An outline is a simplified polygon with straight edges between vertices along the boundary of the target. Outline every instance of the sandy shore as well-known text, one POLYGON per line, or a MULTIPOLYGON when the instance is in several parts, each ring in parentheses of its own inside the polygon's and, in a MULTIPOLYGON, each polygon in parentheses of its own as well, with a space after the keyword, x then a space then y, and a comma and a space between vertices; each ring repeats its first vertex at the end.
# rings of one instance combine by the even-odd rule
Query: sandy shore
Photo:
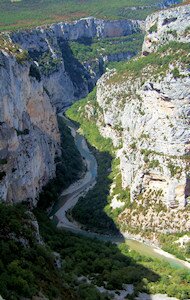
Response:
POLYGON ((154 251, 159 254, 165 257, 169 258, 174 259, 184 265, 185 267, 190 269, 190 263, 188 262, 177 258, 173 255, 167 252, 166 252, 163 250, 159 248, 155 248, 154 251))

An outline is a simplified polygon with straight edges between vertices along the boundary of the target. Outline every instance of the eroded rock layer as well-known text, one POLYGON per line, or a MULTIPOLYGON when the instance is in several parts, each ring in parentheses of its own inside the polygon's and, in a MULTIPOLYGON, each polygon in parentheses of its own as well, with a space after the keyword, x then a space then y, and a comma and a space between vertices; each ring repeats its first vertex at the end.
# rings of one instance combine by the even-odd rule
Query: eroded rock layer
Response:
MULTIPOLYGON (((103 71, 104 58, 94 58, 91 62, 88 61, 82 64, 75 58, 69 46, 69 41, 81 41, 88 44, 92 39, 96 38, 100 39, 105 38, 110 38, 126 36, 139 32, 144 29, 144 21, 122 20, 116 20, 110 21, 96 19, 91 17, 68 23, 57 23, 45 28, 39 27, 33 30, 21 31, 11 34, 12 41, 28 51, 30 56, 37 64, 40 68, 44 85, 50 96, 52 103, 59 111, 73 103, 75 101, 87 95, 91 91, 98 79, 102 75, 103 71)), ((127 59, 134 55, 134 53, 128 53, 127 49, 124 49, 124 53, 119 53, 115 55, 105 57, 105 59, 110 61, 122 59, 127 59)))
POLYGON ((59 136, 55 110, 50 103, 50 99, 44 90, 43 84, 33 77, 29 76, 30 68, 30 63, 23 61, 17 62, 15 56, 5 51, 0 51, 0 75, 1 79, 0 84, 0 198, 5 201, 10 202, 19 202, 25 200, 30 200, 35 205, 37 195, 42 188, 55 174, 55 164, 54 159, 59 150, 59 136))
POLYGON ((102 134, 112 139, 114 145, 119 149, 117 154, 120 159, 120 168, 123 188, 130 188, 131 202, 138 206, 132 210, 128 207, 120 216, 118 221, 133 228, 154 229, 167 232, 190 230, 190 220, 188 208, 190 193, 189 165, 190 159, 190 81, 189 58, 189 34, 180 38, 184 32, 189 30, 188 22, 182 21, 185 15, 185 20, 190 19, 190 5, 160 12, 148 17, 146 27, 148 31, 146 35, 143 50, 147 56, 137 58, 119 69, 109 71, 98 81, 97 96, 97 101, 100 107, 99 116, 97 123, 102 134), (157 42, 147 49, 147 40, 150 36, 149 29, 151 20, 158 19, 157 42), (173 30, 173 22, 177 22, 175 28, 178 38, 164 39, 165 33, 165 25, 162 20, 172 20, 167 22, 167 31, 173 30), (177 20, 174 19, 177 14, 177 20))

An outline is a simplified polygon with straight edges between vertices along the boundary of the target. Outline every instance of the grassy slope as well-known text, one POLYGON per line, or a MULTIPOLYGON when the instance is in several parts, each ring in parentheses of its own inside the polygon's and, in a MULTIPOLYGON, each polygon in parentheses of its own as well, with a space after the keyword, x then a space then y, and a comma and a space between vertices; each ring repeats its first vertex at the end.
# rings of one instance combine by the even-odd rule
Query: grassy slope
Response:
POLYGON ((190 53, 190 45, 187 43, 181 43, 172 41, 168 44, 160 47, 156 53, 152 53, 147 56, 139 57, 135 59, 125 62, 113 63, 111 66, 116 68, 116 73, 108 80, 108 84, 120 83, 126 80, 130 76, 136 78, 145 76, 147 79, 147 68, 150 67, 149 74, 157 78, 160 76, 164 76, 168 70, 170 64, 177 64, 177 62, 187 67, 190 62, 189 51, 190 53))
MULTIPOLYGON (((22 28, 33 27, 39 25, 48 24, 65 20, 72 20, 91 15, 96 16, 94 17, 113 19, 124 18, 145 19, 146 16, 152 12, 156 8, 148 8, 135 11, 126 9, 129 7, 134 6, 139 6, 139 1, 135 0, 117 0, 119 1, 111 0, 110 1, 104 0, 101 1, 97 0, 86 0, 82 1, 78 0, 32 0, 34 1, 27 0, 23 0, 15 2, 11 2, 10 0, 0 0, 0 30, 10 30, 22 28)), ((159 3, 157 0, 142 0, 140 3, 141 6, 159 3)))
MULTIPOLYGON (((121 187, 121 179, 118 173, 116 160, 115 160, 109 164, 112 165, 112 172, 109 174, 100 171, 101 179, 95 190, 88 193, 84 200, 79 201, 73 211, 74 217, 80 222, 87 225, 91 228, 94 224, 97 229, 99 223, 102 228, 102 222, 106 222, 105 213, 100 215, 105 219, 100 222, 98 217, 100 208, 105 212, 117 223, 117 216, 127 207, 131 207, 131 209, 136 209, 135 202, 132 207, 129 201, 129 191, 127 190, 123 191, 121 187), (101 186, 101 182, 107 182, 108 186, 108 190, 113 181, 117 184, 112 194, 120 194, 119 199, 125 202, 125 206, 121 209, 111 210, 109 203, 110 199, 109 192, 105 193, 106 194, 101 193, 105 187, 101 186), (91 216, 89 219, 87 215, 91 216)), ((158 76, 167 72, 169 64, 174 62, 178 62, 187 67, 189 63, 189 51, 190 49, 188 44, 178 43, 173 42, 168 45, 161 47, 157 53, 150 54, 146 57, 142 57, 125 63, 120 63, 114 64, 118 72, 109 79, 109 84, 125 81, 130 76, 138 77, 147 72, 147 66, 152 66, 152 75, 158 76)), ((69 117, 79 123, 89 143, 96 147, 102 153, 102 146, 108 142, 104 139, 103 139, 97 129, 96 124, 98 110, 95 93, 93 93, 85 99, 74 104, 67 112, 69 117), (89 120, 85 118, 85 107, 87 103, 91 103, 91 105, 95 110, 95 115, 89 120)), ((177 244, 172 243, 185 233, 180 234, 172 235, 160 235, 159 239, 164 249, 180 258, 184 259, 190 255, 190 249, 189 244, 183 249, 179 248, 177 244)), ((138 233, 140 229, 131 228, 129 226, 126 228, 134 233, 138 233)), ((104 148, 104 152, 107 152, 107 158, 110 153, 111 146, 104 148)), ((103 229, 107 230, 106 223, 103 229)), ((151 232, 146 231, 145 235, 147 235, 151 232)), ((100 159, 99 163, 101 166, 102 162, 100 159)), ((111 153, 113 160, 113 150, 111 153)), ((188 159, 188 157, 183 157, 183 159, 188 159)), ((96 157, 99 159, 100 155, 96 157)), ((140 207, 139 210, 144 208, 140 207)))

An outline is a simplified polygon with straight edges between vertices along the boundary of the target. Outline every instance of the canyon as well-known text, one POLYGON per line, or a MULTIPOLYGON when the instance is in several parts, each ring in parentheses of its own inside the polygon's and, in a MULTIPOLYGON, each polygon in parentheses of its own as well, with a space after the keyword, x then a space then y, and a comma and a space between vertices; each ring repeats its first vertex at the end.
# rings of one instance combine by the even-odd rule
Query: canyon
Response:
MULTIPOLYGON (((188 21, 190 17, 189 6, 183 6, 155 13, 148 17, 146 21, 131 21, 125 20, 111 21, 99 20, 92 17, 69 23, 60 23, 25 31, 20 31, 2 35, 3 44, 5 49, 1 51, 1 71, 3 80, 2 84, 1 121, 1 197, 4 201, 15 202, 29 199, 36 203, 36 198, 42 188, 55 174, 55 158, 60 155, 60 143, 55 111, 61 111, 78 99, 86 96, 97 82, 97 102, 100 108, 97 124, 103 136, 111 138, 115 147, 119 147, 118 154, 123 188, 129 187, 131 192, 131 202, 138 200, 140 205, 145 206, 147 196, 151 204, 149 210, 150 221, 157 218, 151 210, 152 206, 162 203, 168 207, 178 210, 180 216, 184 214, 188 221, 183 225, 179 225, 178 230, 189 230, 188 212, 184 211, 189 199, 189 163, 188 159, 189 151, 189 69, 184 62, 177 62, 169 64, 165 74, 148 64, 142 71, 141 77, 135 76, 133 72, 119 76, 114 69, 107 72, 101 77, 103 70, 100 60, 105 61, 106 57, 96 58, 94 65, 90 62, 79 63, 70 51, 68 41, 88 41, 94 39, 125 37, 138 32, 146 31, 141 53, 146 57, 157 51, 158 47, 173 41, 178 42, 189 43, 188 21), (24 55, 27 50, 27 59, 19 61, 19 56, 24 55), (73 58, 74 64, 69 60, 73 58)), ((129 59, 133 54, 126 56, 127 50, 120 57, 129 59)), ((154 226, 158 226, 163 213, 162 211, 154 226)), ((137 219, 130 221, 135 225, 137 219)), ((120 54, 115 54, 117 61, 120 54)))
MULTIPOLYGON (((126 296, 132 299, 157 299, 189 299, 189 273, 183 266, 189 267, 189 261, 190 203, 190 87, 189 49, 190 35, 190 5, 183 5, 153 13, 145 21, 131 20, 103 20, 90 17, 71 22, 62 22, 31 29, 0 33, 0 192, 2 265, 1 292, 4 297, 22 299, 89 299, 91 292, 95 299, 109 299, 111 292, 117 300, 130 288, 131 292, 126 296), (153 249, 152 245, 163 246, 165 250, 178 256, 180 260, 157 248, 153 249), (73 159, 73 170, 67 174, 69 161, 63 160, 64 155, 66 160, 73 159), (155 259, 165 255, 174 265, 155 259), (68 174, 68 180, 65 190, 61 192, 62 185, 68 174), (66 118, 59 117, 67 110, 66 114, 75 124, 66 118), (141 52, 139 52, 139 44, 145 34, 141 52), (88 145, 80 134, 85 135, 88 145), (155 254, 149 256, 151 248, 155 254), (60 127, 60 119, 65 121, 60 127), (141 244, 133 239, 146 243, 141 244), (182 269, 176 270, 179 265, 182 269)), ((162 2, 159 7, 165 8, 177 1, 170 0, 162 2)))
MULTIPOLYGON (((54 161, 60 154, 60 142, 56 116, 56 111, 60 111, 78 99, 87 95, 102 74, 100 60, 103 64, 103 58, 95 60, 94 71, 89 63, 80 64, 72 54, 67 58, 70 52, 67 40, 89 39, 96 38, 126 36, 141 30, 144 23, 140 21, 105 21, 92 18, 87 18, 71 23, 64 23, 54 24, 48 28, 38 28, 34 30, 23 31, 1 35, 1 45, 2 49, 0 60, 1 75, 2 79, 1 84, 1 117, 0 121, 1 127, 0 172, 1 176, 0 189, 0 198, 8 202, 18 202, 26 200, 36 205, 36 198, 42 189, 55 174, 56 165, 54 161), (43 57, 42 68, 39 62, 43 57)), ((130 59, 131 53, 116 54, 116 60, 123 55, 125 59, 130 59)), ((109 60, 114 60, 113 56, 109 60)))

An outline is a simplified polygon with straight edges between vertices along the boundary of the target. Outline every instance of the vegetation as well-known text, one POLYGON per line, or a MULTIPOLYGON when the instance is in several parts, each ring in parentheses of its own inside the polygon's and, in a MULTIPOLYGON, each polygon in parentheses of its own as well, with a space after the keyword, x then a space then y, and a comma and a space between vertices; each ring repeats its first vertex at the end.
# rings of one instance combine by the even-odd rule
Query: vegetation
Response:
MULTIPOLYGON (((59 184, 64 179, 69 185, 83 170, 82 162, 74 159, 75 166, 70 164, 68 171, 63 170, 61 166, 72 162, 75 155, 79 160, 79 154, 76 149, 70 132, 60 118, 59 124, 64 145, 61 160, 57 158, 57 167, 61 167, 54 185, 51 183, 42 194, 43 202, 39 203, 39 207, 33 211, 38 221, 40 233, 45 243, 41 245, 33 214, 28 209, 26 205, 17 205, 13 206, 0 204, 0 232, 1 236, 0 247, 0 294, 6 299, 31 298, 36 295, 43 295, 50 299, 107 300, 112 298, 106 293, 100 294, 94 285, 103 286, 109 291, 121 289, 123 284, 134 284, 134 294, 129 297, 133 299, 139 292, 156 293, 166 293, 170 296, 174 296, 180 299, 186 299, 190 297, 189 289, 190 275, 187 271, 171 268, 169 264, 162 261, 141 255, 134 251, 129 250, 125 243, 118 246, 112 244, 77 236, 71 233, 57 229, 44 212, 44 208, 52 197, 52 188, 54 187, 57 194, 60 188, 59 184), (53 252, 59 253, 61 258, 60 268, 53 252), (77 168, 80 163, 80 169, 77 168)), ((110 140, 105 140, 97 133, 93 123, 86 121, 82 124, 82 128, 93 145, 97 154, 101 158, 100 152, 109 153, 108 158, 103 156, 103 160, 106 164, 106 171, 99 170, 103 183, 107 186, 104 176, 109 174, 108 169, 113 150, 110 140)), ((120 193, 121 178, 118 174, 118 160, 113 160, 112 165, 112 171, 108 178, 108 183, 114 179, 116 183, 114 194, 120 193)), ((126 190, 121 197, 129 199, 129 191, 126 190)), ((70 109, 70 114, 76 112, 78 103, 74 105, 74 110, 70 109)), ((101 185, 98 189, 102 200, 105 193, 101 191, 101 185)), ((94 119, 99 108, 94 104, 94 119)), ((88 100, 93 101, 95 92, 89 95, 88 100)), ((87 99, 80 101, 80 105, 85 105, 87 99)), ((96 195, 96 191, 92 196, 96 195)))
POLYGON ((153 169, 157 168, 160 164, 158 160, 151 160, 149 163, 148 168, 152 168, 153 169))
POLYGON ((184 35, 186 36, 190 34, 190 26, 188 26, 185 30, 184 35))
POLYGON ((163 250, 164 250, 174 255, 180 259, 185 260, 190 258, 190 244, 189 242, 185 244, 181 247, 178 241, 179 238, 185 235, 190 236, 190 234, 189 233, 181 232, 182 233, 166 234, 160 234, 159 237, 159 241, 162 246, 163 250))
MULTIPOLYGON (((128 189, 124 190, 122 188, 122 184, 121 175, 118 168, 119 160, 114 158, 114 153, 113 146, 105 147, 109 140, 103 139, 100 135, 96 125, 98 115, 101 120, 101 109, 95 100, 95 90, 86 98, 76 103, 68 110, 67 115, 72 119, 79 123, 81 130, 91 145, 97 149, 93 150, 99 165, 99 173, 100 179, 94 189, 87 194, 83 199, 81 198, 78 203, 72 211, 73 217, 88 228, 102 232, 102 225, 105 232, 110 232, 114 227, 110 225, 112 222, 107 223, 107 218, 104 213, 111 219, 114 220, 115 228, 121 228, 135 234, 139 233, 139 229, 142 235, 148 238, 149 234, 151 238, 151 232, 148 232, 148 229, 143 232, 141 227, 131 228, 130 225, 130 216, 124 216, 128 221, 127 225, 122 223, 122 217, 121 213, 127 208, 129 209, 129 214, 136 214, 141 213, 145 216, 147 212, 146 205, 150 205, 150 201, 153 197, 154 209, 158 214, 160 211, 166 212, 166 208, 161 201, 155 201, 155 196, 158 200, 162 193, 162 191, 150 191, 150 193, 146 195, 146 199, 143 200, 139 194, 139 201, 131 203, 130 200, 130 193, 128 189), (111 202, 114 197, 123 202, 123 206, 115 209, 111 208, 111 202), (105 161, 100 159, 100 154, 110 159, 109 162, 109 168, 105 161), (85 112, 90 108, 93 113, 89 119, 85 112), (112 183, 114 183, 113 187, 111 188, 112 183), (108 168, 109 172, 105 172, 108 168), (110 195, 110 187, 112 191, 110 195), (106 167, 103 169, 104 164, 106 167), (105 189, 105 183, 107 184, 105 189)), ((141 149, 141 152, 144 156, 144 161, 148 164, 148 168, 156 169, 160 165, 159 160, 154 159, 154 154, 163 155, 162 153, 157 153, 148 149, 141 149)), ((169 246, 171 243, 166 244, 161 242, 165 250, 174 254, 178 253, 178 257, 185 258, 184 254, 180 256, 180 250, 177 245, 171 246, 171 252, 169 246)), ((180 171, 180 167, 168 163, 168 167, 170 170, 172 176, 176 176, 180 171)), ((132 149, 136 149, 136 142, 130 145, 132 149)))
POLYGON ((153 5, 161 3, 157 0, 142 0, 139 6, 139 1, 135 0, 120 0, 116 1, 112 0, 108 1, 104 0, 101 1, 97 0, 92 1, 88 0, 83 1, 77 0, 49 0, 41 1, 33 0, 35 1, 23 0, 18 1, 0 0, 0 16, 1 24, 0 29, 1 31, 10 30, 15 30, 21 28, 35 27, 35 26, 57 22, 78 19, 82 17, 91 16, 109 19, 145 19, 148 14, 157 9, 157 7, 153 5), (134 10, 130 8, 136 6, 140 9, 134 10))
POLYGON ((0 210, 1 217, 0 222, 0 233, 1 237, 0 244, 0 293, 4 299, 21 299, 21 297, 32 298, 33 295, 36 295, 40 292, 46 295, 51 299, 55 299, 58 296, 64 299, 68 299, 71 291, 68 291, 64 284, 63 279, 54 266, 54 258, 52 253, 49 248, 44 245, 38 243, 36 239, 36 230, 33 224, 33 220, 34 218, 30 212, 28 212, 26 207, 22 205, 7 205, 0 203, 0 210))
POLYGON ((18 63, 22 64, 26 61, 27 61, 29 57, 28 54, 27 50, 21 50, 17 52, 15 56, 18 63))
POLYGON ((1 231, 0 252, 0 294, 6 299, 21 299, 21 297, 31 298, 36 295, 44 295, 50 299, 73 299, 86 300, 93 299, 98 300, 111 299, 105 294, 100 295, 94 285, 101 286, 105 286, 106 290, 118 289, 122 288, 123 283, 134 283, 134 294, 136 295, 140 292, 156 293, 163 292, 181 299, 186 299, 190 296, 188 287, 190 280, 190 275, 184 270, 176 270, 172 268, 168 264, 158 260, 143 256, 133 251, 129 251, 128 247, 124 244, 117 246, 112 244, 77 236, 68 232, 56 229, 55 225, 51 222, 43 211, 36 209, 34 211, 40 226, 40 232, 46 244, 41 244, 36 237, 37 232, 33 222, 35 219, 32 213, 28 211, 27 206, 23 205, 7 205, 0 203, 0 210, 1 215, 0 224, 1 231), (60 253, 62 265, 58 270, 54 252, 60 253), (78 280, 82 276, 91 280, 91 284, 78 280))
MULTIPOLYGON (((43 74, 47 76, 56 71, 57 71, 59 66, 62 61, 60 58, 53 58, 51 53, 50 52, 46 52, 42 54, 38 61, 40 69, 41 70, 43 74)), ((39 75, 37 75, 37 69, 35 73, 37 76, 37 78, 39 78, 39 75)), ((40 79, 36 79, 38 80, 40 79)))
POLYGON ((157 23, 156 23, 150 27, 149 32, 150 33, 156 32, 157 30, 157 23))
POLYGON ((104 207, 106 206, 111 182, 110 178, 108 176, 111 171, 111 165, 113 152, 113 148, 112 143, 110 139, 106 139, 101 136, 98 129, 95 124, 96 116, 98 112, 98 106, 95 107, 94 115, 90 121, 86 120, 83 115, 78 114, 79 109, 84 112, 84 107, 88 101, 95 105, 96 90, 89 94, 87 98, 77 102, 67 111, 67 116, 76 122, 80 124, 81 131, 83 132, 97 160, 98 166, 98 174, 97 183, 93 189, 89 191, 85 197, 80 199, 72 211, 72 214, 75 219, 86 225, 90 228, 96 228, 97 231, 102 232, 106 232, 110 231, 115 233, 119 233, 112 219, 110 219, 104 211, 104 207))
POLYGON ((182 170, 180 166, 173 165, 172 163, 168 163, 168 167, 170 171, 172 177, 176 176, 177 174, 181 173, 182 170))
POLYGON ((6 34, 0 34, 0 49, 4 49, 10 54, 14 55, 18 63, 22 64, 27 60, 29 59, 28 52, 25 50, 20 49, 18 45, 11 42, 9 38, 8 38, 6 34))
POLYGON ((119 53, 128 52, 132 54, 133 55, 137 54, 141 49, 143 41, 143 34, 141 33, 137 33, 132 35, 124 37, 118 38, 112 38, 96 39, 92 40, 86 39, 80 40, 76 42, 75 41, 69 42, 69 45, 72 51, 74 56, 81 62, 82 62, 94 59, 98 57, 100 57, 100 55, 105 55, 103 56, 119 53))
POLYGON ((177 31, 175 30, 169 30, 168 29, 167 34, 169 34, 173 35, 173 37, 177 38, 177 31))
POLYGON ((61 152, 61 157, 57 156, 56 161, 57 165, 56 170, 56 178, 52 179, 47 185, 47 186, 43 188, 43 192, 40 195, 38 206, 43 209, 47 208, 58 199, 58 197, 61 191, 69 186, 73 182, 80 178, 85 169, 82 159, 78 150, 75 146, 74 138, 72 136, 68 127, 64 123, 63 119, 60 117, 58 117, 58 122, 59 128, 61 135, 61 144, 62 148, 61 152))
POLYGON ((190 59, 189 53, 190 51, 190 46, 188 43, 170 42, 170 43, 159 48, 157 52, 151 53, 147 56, 143 57, 139 57, 128 62, 123 62, 111 65, 116 68, 117 72, 116 74, 111 76, 107 83, 109 84, 114 83, 121 82, 125 80, 130 77, 134 78, 141 77, 142 79, 147 78, 147 67, 148 69, 148 75, 152 75, 156 74, 157 78, 160 76, 165 75, 166 72, 168 72, 170 64, 175 64, 175 61, 179 61, 177 62, 187 67, 189 65, 190 59))
POLYGON ((173 74, 174 79, 175 78, 179 78, 180 77, 180 73, 177 67, 175 67, 172 72, 173 74))
MULTIPOLYGON (((167 293, 171 296, 175 296, 181 299, 189 298, 189 291, 188 287, 190 276, 186 271, 172 269, 167 263, 148 257, 143 256, 133 251, 129 251, 128 247, 123 243, 118 247, 110 243, 105 243, 98 241, 76 236, 70 233, 59 230, 56 229, 42 212, 38 211, 36 213, 40 226, 41 233, 46 242, 51 249, 60 253, 63 260, 63 264, 64 278, 73 290, 77 290, 77 282, 76 278, 82 275, 92 279, 91 283, 100 286, 104 286, 108 289, 121 289, 123 283, 133 283, 135 287, 135 295, 140 291, 142 292, 167 293), (176 288, 172 291, 174 287, 176 288)), ((81 298, 84 299, 101 299, 96 296, 93 298, 81 298)))

